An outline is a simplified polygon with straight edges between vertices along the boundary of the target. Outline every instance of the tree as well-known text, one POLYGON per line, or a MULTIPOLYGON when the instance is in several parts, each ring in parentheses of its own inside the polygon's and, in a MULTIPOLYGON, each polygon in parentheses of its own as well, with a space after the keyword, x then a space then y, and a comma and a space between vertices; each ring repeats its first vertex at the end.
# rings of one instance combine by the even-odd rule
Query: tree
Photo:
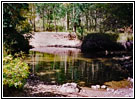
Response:
POLYGON ((4 47, 7 52, 10 53, 14 54, 14 53, 22 51, 28 53, 28 52, 31 47, 29 44, 28 39, 29 38, 25 37, 24 36, 25 33, 29 33, 30 30, 30 26, 27 20, 26 21, 26 17, 23 14, 28 12, 28 4, 18 3, 4 3, 3 6, 3 31, 4 47))
POLYGON ((133 24, 133 4, 131 3, 109 3, 107 4, 98 4, 96 5, 100 13, 103 14, 104 20, 102 21, 102 25, 103 24, 105 29, 108 30, 114 30, 118 28, 124 27, 125 26, 129 26, 133 24))

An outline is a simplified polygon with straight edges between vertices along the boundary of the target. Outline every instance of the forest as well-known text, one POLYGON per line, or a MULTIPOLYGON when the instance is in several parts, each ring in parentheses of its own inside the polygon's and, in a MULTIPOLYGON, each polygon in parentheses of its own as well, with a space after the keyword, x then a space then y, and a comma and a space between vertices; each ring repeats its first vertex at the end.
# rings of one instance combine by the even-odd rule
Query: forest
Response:
POLYGON ((133 28, 134 22, 133 3, 90 3, 68 2, 60 3, 62 2, 52 3, 8 3, 4 2, 6 3, 2 3, 3 13, 2 11, 3 20, 2 18, 3 41, 3 96, 6 97, 74 97, 94 97, 95 94, 97 98, 98 97, 108 97, 108 95, 97 95, 98 93, 110 93, 109 96, 122 97, 133 97, 133 52, 134 26, 133 28), (79 90, 89 91, 87 96, 83 91, 79 90), (122 92, 116 94, 117 90, 122 92), (88 87, 91 89, 87 89, 83 87, 88 87), (114 96, 111 91, 115 92, 114 96), (103 92, 100 92, 102 88, 103 92), (42 88, 40 91, 40 86, 42 88), (94 93, 94 89, 96 90, 94 93))

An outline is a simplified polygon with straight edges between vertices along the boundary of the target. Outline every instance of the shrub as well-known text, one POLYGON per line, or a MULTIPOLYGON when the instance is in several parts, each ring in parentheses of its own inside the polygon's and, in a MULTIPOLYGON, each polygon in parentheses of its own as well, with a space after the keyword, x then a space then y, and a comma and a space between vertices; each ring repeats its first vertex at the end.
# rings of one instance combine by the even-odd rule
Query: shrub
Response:
POLYGON ((28 12, 29 4, 10 3, 4 3, 3 6, 3 43, 5 47, 5 50, 8 54, 12 54, 13 55, 18 52, 22 51, 26 53, 28 53, 30 48, 32 47, 29 44, 29 38, 24 36, 24 34, 26 34, 30 33, 31 27, 29 23, 27 17, 26 19, 28 12))
POLYGON ((17 88, 21 88, 24 84, 25 83, 25 79, 28 77, 29 73, 29 66, 25 63, 24 63, 22 58, 21 57, 17 58, 14 58, 10 55, 3 57, 3 85, 6 85, 10 87, 13 86, 17 88))
POLYGON ((122 46, 114 41, 112 41, 114 40, 110 38, 113 36, 107 34, 99 33, 91 33, 93 34, 89 34, 85 37, 81 46, 81 51, 84 52, 89 52, 87 53, 92 52, 96 52, 108 50, 110 51, 123 50, 124 49, 123 46, 122 46))
POLYGON ((4 39, 3 40, 4 42, 3 43, 5 47, 5 49, 8 53, 9 54, 15 55, 13 54, 18 53, 21 51, 27 53, 29 53, 29 49, 33 47, 30 45, 29 46, 29 42, 28 39, 23 36, 22 34, 18 33, 15 29, 11 28, 4 28, 4 32, 7 34, 4 34, 4 39))

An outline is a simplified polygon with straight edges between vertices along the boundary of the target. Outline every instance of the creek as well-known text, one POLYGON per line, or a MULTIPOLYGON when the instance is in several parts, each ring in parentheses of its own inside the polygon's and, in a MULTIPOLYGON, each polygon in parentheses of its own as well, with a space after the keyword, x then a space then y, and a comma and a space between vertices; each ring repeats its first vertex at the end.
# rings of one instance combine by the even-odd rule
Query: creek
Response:
POLYGON ((87 58, 81 53, 79 49, 75 49, 69 48, 65 49, 61 48, 49 47, 48 48, 44 47, 44 48, 31 49, 30 52, 29 56, 26 60, 29 65, 30 67, 31 65, 31 73, 34 75, 38 76, 40 79, 41 80, 49 83, 50 84, 58 84, 58 85, 70 82, 74 82, 79 84, 81 86, 85 86, 89 87, 92 85, 100 84, 101 85, 105 83, 105 82, 114 81, 119 81, 128 78, 129 74, 129 73, 126 69, 122 68, 119 62, 113 59, 113 57, 97 57, 87 58))

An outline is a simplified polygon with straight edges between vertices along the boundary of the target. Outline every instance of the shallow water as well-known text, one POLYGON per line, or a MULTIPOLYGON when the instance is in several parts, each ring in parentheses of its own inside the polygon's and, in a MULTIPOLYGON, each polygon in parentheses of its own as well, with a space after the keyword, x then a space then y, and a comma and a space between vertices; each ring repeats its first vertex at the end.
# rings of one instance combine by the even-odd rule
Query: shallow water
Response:
POLYGON ((27 59, 27 61, 31 67, 32 70, 31 70, 34 75, 38 75, 39 76, 41 80, 54 84, 61 84, 69 82, 75 82, 82 86, 90 86, 94 84, 103 84, 106 82, 116 80, 116 81, 121 80, 128 77, 128 71, 122 68, 119 63, 111 58, 88 58, 84 57, 80 51, 72 53, 70 53, 70 54, 64 51, 62 52, 62 56, 60 52, 59 53, 59 54, 52 52, 52 54, 48 52, 48 53, 43 52, 43 51, 41 52, 39 48, 39 53, 37 49, 37 51, 36 52, 34 48, 31 52, 30 50, 30 55, 27 59))

